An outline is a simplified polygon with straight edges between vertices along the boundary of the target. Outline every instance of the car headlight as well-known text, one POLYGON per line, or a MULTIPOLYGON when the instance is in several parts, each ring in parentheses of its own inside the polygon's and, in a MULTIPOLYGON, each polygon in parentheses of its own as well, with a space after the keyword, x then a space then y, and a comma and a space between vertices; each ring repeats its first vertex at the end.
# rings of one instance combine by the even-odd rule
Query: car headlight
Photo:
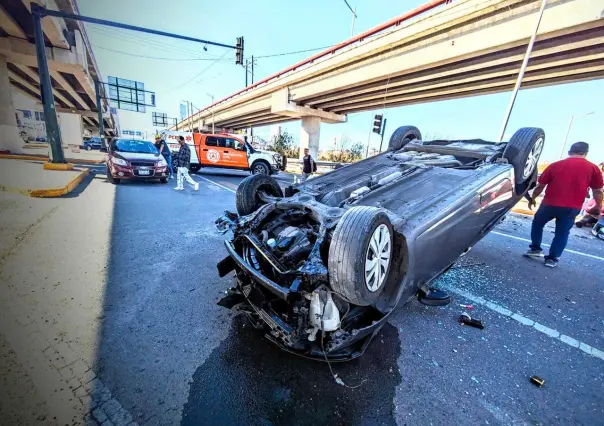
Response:
POLYGON ((127 161, 120 158, 114 157, 112 157, 112 160, 113 164, 123 166, 128 166, 128 165, 127 161))
POLYGON ((167 166, 167 162, 163 159, 159 161, 158 161, 156 166, 159 167, 165 167, 167 166))

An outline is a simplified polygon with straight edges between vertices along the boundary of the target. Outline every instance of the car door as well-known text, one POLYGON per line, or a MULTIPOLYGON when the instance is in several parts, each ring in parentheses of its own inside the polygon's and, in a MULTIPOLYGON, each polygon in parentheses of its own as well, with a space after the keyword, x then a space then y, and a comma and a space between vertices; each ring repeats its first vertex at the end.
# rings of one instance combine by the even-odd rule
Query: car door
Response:
POLYGON ((242 141, 234 138, 224 137, 220 137, 218 140, 218 145, 223 163, 226 166, 239 169, 248 169, 248 158, 246 146, 242 141))
POLYGON ((219 166, 224 166, 224 165, 218 144, 218 137, 211 135, 201 135, 200 142, 200 163, 204 166, 214 167, 219 166))

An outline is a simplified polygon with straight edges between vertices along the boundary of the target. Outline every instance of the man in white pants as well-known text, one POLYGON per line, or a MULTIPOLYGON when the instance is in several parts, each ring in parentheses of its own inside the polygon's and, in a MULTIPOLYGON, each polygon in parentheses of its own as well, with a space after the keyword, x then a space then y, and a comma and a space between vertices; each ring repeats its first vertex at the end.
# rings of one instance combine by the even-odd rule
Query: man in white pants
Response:
POLYGON ((199 188, 199 183, 195 182, 189 175, 188 171, 190 164, 190 159, 191 155, 189 146, 185 142, 184 136, 179 136, 179 142, 180 148, 178 152, 176 157, 177 171, 177 186, 173 189, 179 191, 184 190, 183 179, 185 179, 194 189, 196 192, 199 188))

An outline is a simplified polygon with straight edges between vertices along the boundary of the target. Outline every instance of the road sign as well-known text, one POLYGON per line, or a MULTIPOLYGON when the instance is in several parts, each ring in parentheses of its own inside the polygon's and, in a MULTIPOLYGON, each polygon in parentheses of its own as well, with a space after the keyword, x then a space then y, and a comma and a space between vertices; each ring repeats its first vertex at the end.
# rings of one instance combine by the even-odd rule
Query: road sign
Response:
POLYGON ((115 104, 117 108, 130 111, 140 112, 145 113, 147 106, 155 106, 155 93, 144 90, 144 83, 108 76, 108 83, 102 83, 108 86, 109 100, 115 104))

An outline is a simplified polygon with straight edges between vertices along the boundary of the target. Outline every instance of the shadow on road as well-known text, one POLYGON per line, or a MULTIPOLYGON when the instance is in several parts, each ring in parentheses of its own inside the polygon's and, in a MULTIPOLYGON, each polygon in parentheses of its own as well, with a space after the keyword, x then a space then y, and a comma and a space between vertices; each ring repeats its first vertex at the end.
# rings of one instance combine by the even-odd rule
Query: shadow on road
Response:
POLYGON ((394 425, 393 410, 393 401, 395 390, 401 379, 397 366, 397 361, 400 351, 397 329, 389 324, 383 328, 363 357, 352 362, 332 364, 334 372, 350 386, 362 385, 355 389, 346 388, 335 383, 327 364, 302 358, 282 351, 265 339, 241 317, 236 317, 233 321, 229 335, 194 374, 188 401, 184 407, 181 426, 202 425, 315 425, 319 424, 342 425, 394 425))

